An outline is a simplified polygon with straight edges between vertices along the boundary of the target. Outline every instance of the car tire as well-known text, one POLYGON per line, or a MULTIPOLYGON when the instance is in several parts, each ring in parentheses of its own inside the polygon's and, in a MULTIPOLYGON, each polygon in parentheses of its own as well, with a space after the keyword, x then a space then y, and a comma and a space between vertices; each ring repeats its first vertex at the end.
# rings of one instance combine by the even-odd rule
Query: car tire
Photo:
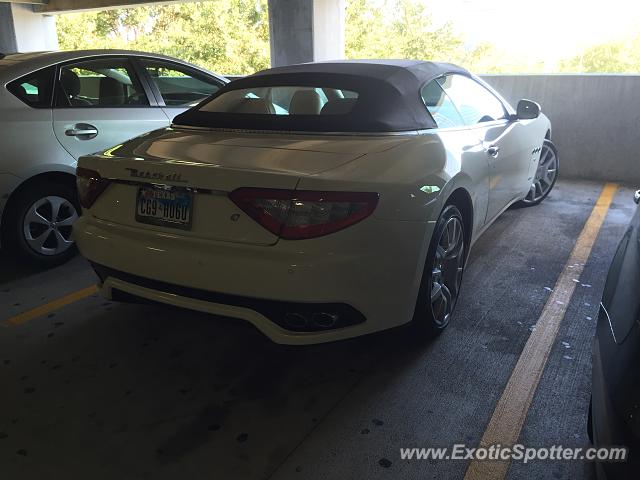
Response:
POLYGON ((38 182, 30 185, 17 193, 15 198, 11 200, 3 230, 3 242, 9 250, 31 264, 43 268, 50 268, 64 263, 74 256, 77 250, 75 244, 71 238, 72 225, 81 210, 77 200, 76 189, 67 184, 50 182, 38 182))
POLYGON ((559 172, 559 158, 557 149, 551 140, 545 139, 542 148, 540 156, 540 163, 537 169, 534 177, 534 181, 526 197, 516 205, 524 207, 534 206, 539 204, 546 199, 555 186, 559 172))
POLYGON ((421 338, 433 338, 439 335, 448 326, 458 300, 466 261, 467 248, 465 226, 463 218, 458 208, 454 205, 447 205, 443 210, 437 222, 431 239, 411 325, 411 329, 421 338))

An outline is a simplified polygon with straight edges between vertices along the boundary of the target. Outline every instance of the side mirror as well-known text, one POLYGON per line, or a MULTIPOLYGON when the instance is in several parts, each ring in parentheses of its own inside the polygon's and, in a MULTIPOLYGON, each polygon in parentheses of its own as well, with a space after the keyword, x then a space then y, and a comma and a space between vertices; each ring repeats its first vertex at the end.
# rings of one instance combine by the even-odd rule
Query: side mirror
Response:
POLYGON ((640 205, 640 190, 639 190, 635 192, 635 199, 634 197, 635 203, 640 205))
POLYGON ((518 120, 526 120, 535 119, 539 117, 541 110, 540 104, 530 100, 524 99, 518 102, 517 107, 517 111, 516 115, 518 120))

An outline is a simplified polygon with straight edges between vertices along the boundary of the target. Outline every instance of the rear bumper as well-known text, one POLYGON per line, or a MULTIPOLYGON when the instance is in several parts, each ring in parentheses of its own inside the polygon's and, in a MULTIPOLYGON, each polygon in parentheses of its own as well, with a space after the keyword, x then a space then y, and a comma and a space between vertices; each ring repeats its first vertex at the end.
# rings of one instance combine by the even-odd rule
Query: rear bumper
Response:
MULTIPOLYGON (((237 296, 180 286, 145 278, 119 271, 93 263, 92 266, 104 286, 111 290, 109 296, 116 300, 126 300, 126 295, 120 295, 123 293, 150 300, 161 301, 166 298, 175 299, 180 298, 183 303, 193 305, 193 309, 206 311, 219 309, 223 305, 225 309, 234 308, 240 312, 250 310, 290 332, 315 332, 347 327, 365 322, 365 317, 358 311, 349 305, 332 303, 298 303, 237 296), (333 316, 335 323, 329 322, 333 316)), ((250 321, 255 316, 251 315, 246 319, 246 314, 241 317, 250 321)))
POLYGON ((154 230, 119 225, 96 219, 89 214, 82 217, 74 227, 75 238, 81 253, 96 265, 96 269, 103 280, 103 293, 111 298, 122 292, 150 300, 219 315, 243 319, 250 322, 275 342, 286 344, 312 344, 349 338, 401 325, 411 320, 424 263, 431 226, 428 222, 391 222, 372 219, 332 235, 305 241, 281 241, 270 247, 196 239, 154 230), (296 329, 282 319, 292 309, 311 317, 314 312, 338 312, 341 319, 335 327, 296 329))

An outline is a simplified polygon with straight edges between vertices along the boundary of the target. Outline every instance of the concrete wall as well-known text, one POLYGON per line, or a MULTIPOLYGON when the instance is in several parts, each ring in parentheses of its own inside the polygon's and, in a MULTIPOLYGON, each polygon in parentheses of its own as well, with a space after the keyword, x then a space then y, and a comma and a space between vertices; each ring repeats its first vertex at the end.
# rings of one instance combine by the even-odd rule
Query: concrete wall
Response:
POLYGON ((0 53, 9 53, 54 50, 58 49, 58 43, 54 17, 35 13, 33 5, 6 3, 0 3, 0 53))
POLYGON ((313 0, 269 0, 269 19, 271 66, 278 66, 313 61, 314 48, 313 35, 313 0))
POLYGON ((13 26, 13 22, 12 5, 8 3, 0 3, 0 53, 12 53, 17 51, 17 47, 15 39, 15 32, 13 26))
POLYGON ((345 9, 344 0, 269 0, 269 19, 271 54, 271 66, 278 66, 308 62, 344 58, 344 21, 345 9))
POLYGON ((344 58, 345 32, 345 11, 346 9, 344 0, 315 0, 313 14, 314 50, 314 61, 319 61, 340 59, 344 58))
POLYGON ((482 77, 515 106, 520 98, 528 98, 541 104, 543 112, 550 118, 553 128, 553 140, 559 148, 561 167, 561 176, 625 182, 640 188, 640 76, 618 75, 498 75, 482 77))

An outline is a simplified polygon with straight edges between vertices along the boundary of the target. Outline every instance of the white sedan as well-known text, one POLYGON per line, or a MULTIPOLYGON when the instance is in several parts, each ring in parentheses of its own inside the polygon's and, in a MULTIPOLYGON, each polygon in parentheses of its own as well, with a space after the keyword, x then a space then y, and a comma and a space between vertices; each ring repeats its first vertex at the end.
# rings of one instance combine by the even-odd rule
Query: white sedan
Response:
POLYGON ((276 343, 307 344, 349 338, 410 323, 422 335, 437 335, 449 324, 459 293, 465 265, 471 246, 502 212, 517 201, 529 205, 541 202, 550 193, 558 173, 558 154, 550 140, 551 124, 533 101, 521 100, 516 110, 479 79, 455 65, 413 61, 354 61, 300 65, 270 69, 233 82, 175 119, 173 126, 138 137, 98 155, 81 157, 78 166, 78 189, 84 213, 73 231, 81 253, 93 263, 106 297, 125 300, 140 298, 249 321, 276 343))

